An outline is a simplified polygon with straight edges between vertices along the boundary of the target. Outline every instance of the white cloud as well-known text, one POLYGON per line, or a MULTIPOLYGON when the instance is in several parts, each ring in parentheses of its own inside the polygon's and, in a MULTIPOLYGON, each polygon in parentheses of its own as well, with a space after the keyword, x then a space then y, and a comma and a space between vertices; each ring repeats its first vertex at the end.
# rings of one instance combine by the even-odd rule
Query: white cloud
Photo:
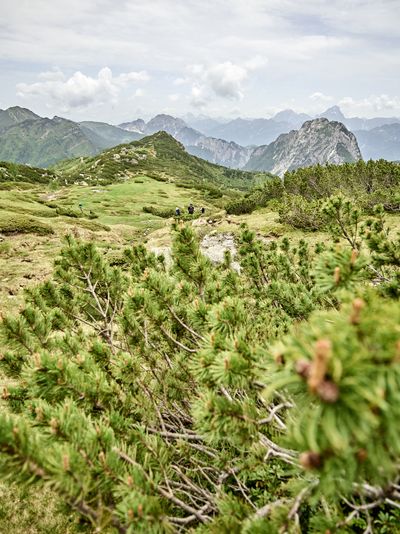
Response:
MULTIPOLYGON (((98 73, 97 77, 88 76, 79 71, 75 72, 70 78, 66 79, 62 72, 58 71, 41 73, 39 77, 42 81, 30 84, 24 83, 17 84, 17 95, 24 98, 30 96, 43 98, 49 103, 60 106, 63 111, 75 108, 85 108, 96 104, 115 103, 118 101, 118 96, 122 88, 133 82, 140 81, 145 81, 149 79, 148 74, 144 71, 123 73, 117 76, 113 76, 111 69, 107 67, 103 67, 98 73)), ((135 96, 141 96, 140 93, 135 96)))
POLYGON ((201 86, 194 84, 191 88, 191 100, 190 100, 192 105, 197 108, 203 108, 207 105, 208 101, 208 91, 205 85, 201 86))
POLYGON ((358 99, 348 96, 341 99, 338 104, 343 107, 346 111, 354 113, 365 113, 368 115, 372 113, 392 111, 398 113, 400 112, 400 97, 396 96, 390 96, 386 94, 379 95, 372 95, 366 98, 358 99))
POLYGON ((247 69, 238 65, 236 65, 229 61, 222 63, 214 66, 205 71, 204 81, 209 84, 209 85, 216 95, 224 98, 237 99, 243 99, 242 84, 248 75, 247 69))
POLYGON ((173 93, 175 94, 170 94, 168 95, 168 99, 173 102, 175 102, 179 101, 181 97, 180 96, 179 94, 173 93))
POLYGON ((188 67, 188 74, 187 78, 179 78, 179 85, 186 83, 191 83, 191 104, 197 107, 203 107, 215 97, 230 100, 242 100, 244 95, 243 85, 249 76, 249 72, 261 68, 266 64, 266 60, 260 56, 256 56, 242 65, 227 61, 211 65, 199 64, 195 64, 188 67))
POLYGON ((50 71, 46 71, 41 73, 39 73, 38 77, 40 80, 49 81, 61 81, 65 79, 65 75, 59 68, 55 68, 50 71))
MULTIPOLYGON (((280 108, 295 95, 296 101, 291 107, 323 107, 323 102, 308 96, 320 87, 329 95, 348 94, 361 101, 365 95, 397 94, 400 63, 399 19, 400 15, 400 0, 262 0, 204 0, 139 0, 135 1, 91 0, 37 0, 29 2, 0 0, 0 56, 3 66, 0 72, 2 106, 15 105, 15 87, 18 82, 30 82, 19 86, 19 94, 27 96, 23 104, 44 115, 48 103, 59 106, 60 110, 70 109, 69 117, 79 119, 85 115, 82 110, 96 102, 119 102, 112 106, 103 106, 101 111, 94 107, 87 114, 113 122, 126 120, 127 100, 134 97, 135 88, 143 85, 143 70, 151 72, 153 80, 143 106, 149 115, 171 102, 168 94, 182 92, 180 113, 188 112, 191 105, 207 106, 207 112, 224 113, 240 103, 241 115, 260 116, 270 107, 280 108), (96 73, 102 65, 108 65, 116 72, 130 73, 132 61, 139 72, 124 78, 101 81, 96 73), (48 70, 35 80, 39 84, 55 81, 58 85, 37 85, 24 76, 48 70), (190 63, 204 67, 196 73, 185 70, 190 63), (123 90, 122 81, 133 85, 123 90), (61 70, 50 68, 54 65, 59 66, 61 70), (72 75, 77 70, 82 76, 72 75)), ((373 105, 383 107, 390 113, 389 102, 377 102, 373 105)))
POLYGON ((321 92, 313 92, 309 97, 309 99, 315 102, 320 103, 328 103, 333 101, 334 100, 332 96, 326 95, 321 92))
POLYGON ((180 86, 185 84, 189 82, 188 81, 187 78, 179 77, 174 80, 173 84, 177 86, 180 86))
POLYGON ((136 89, 134 93, 134 97, 143 97, 145 93, 143 89, 141 88, 137 88, 139 89, 136 89))

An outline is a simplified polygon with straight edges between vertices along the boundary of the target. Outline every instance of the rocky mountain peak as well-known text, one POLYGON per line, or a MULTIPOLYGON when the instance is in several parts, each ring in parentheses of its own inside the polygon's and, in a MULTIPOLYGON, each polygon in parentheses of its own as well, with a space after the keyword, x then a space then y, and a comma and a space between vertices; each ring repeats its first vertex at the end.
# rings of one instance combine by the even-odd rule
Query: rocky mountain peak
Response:
POLYGON ((268 145, 259 147, 254 150, 245 168, 249 170, 265 170, 282 177, 286 171, 318 164, 338 164, 357 161, 362 158, 355 136, 341 122, 330 121, 326 118, 319 118, 304 122, 301 128, 279 136, 276 140, 268 145))
POLYGON ((161 130, 165 131, 174 136, 178 134, 182 129, 186 127, 186 123, 181 119, 177 118, 164 114, 157 115, 148 122, 146 126, 146 133, 151 134, 161 130))
POLYGON ((320 113, 320 117, 323 117, 331 121, 334 121, 345 122, 346 118, 342 112, 339 106, 335 105, 334 105, 321 114, 320 113))
POLYGON ((120 124, 118 126, 123 129, 131 132, 144 133, 146 128, 146 124, 144 120, 139 118, 133 121, 120 124))

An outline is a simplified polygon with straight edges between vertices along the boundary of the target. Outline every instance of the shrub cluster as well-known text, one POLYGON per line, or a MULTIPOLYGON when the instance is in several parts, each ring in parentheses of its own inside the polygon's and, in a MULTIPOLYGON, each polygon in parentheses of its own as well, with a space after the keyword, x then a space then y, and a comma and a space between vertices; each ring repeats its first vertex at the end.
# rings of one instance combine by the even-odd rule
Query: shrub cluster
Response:
POLYGON ((50 226, 31 216, 19 215, 15 213, 7 212, 0 215, 0 233, 6 234, 31 233, 41 235, 53 234, 54 232, 50 226))
POLYGON ((142 208, 143 212, 152 214, 153 215, 163 218, 170 218, 174 216, 175 214, 175 210, 171 208, 158 208, 154 206, 145 206, 142 208))

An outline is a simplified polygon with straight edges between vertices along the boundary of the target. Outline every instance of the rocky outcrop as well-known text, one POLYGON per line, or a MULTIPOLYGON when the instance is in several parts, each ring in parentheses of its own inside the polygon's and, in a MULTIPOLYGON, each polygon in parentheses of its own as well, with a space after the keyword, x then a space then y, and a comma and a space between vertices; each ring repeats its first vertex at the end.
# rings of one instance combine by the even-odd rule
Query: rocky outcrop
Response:
POLYGON ((361 153, 355 136, 342 123, 334 121, 330 122, 327 118, 318 118, 304 123, 301 128, 279 136, 276 140, 268 145, 259 147, 254 150, 244 169, 249 170, 265 170, 282 177, 286 171, 318 164, 341 164, 347 162, 352 162, 362 159, 361 153))
POLYGON ((229 251, 233 259, 236 255, 237 251, 235 244, 233 234, 229 233, 212 233, 205 236, 201 242, 200 246, 203 254, 207 257, 214 263, 222 263, 224 259, 225 252, 229 251))
POLYGON ((135 132, 139 133, 143 133, 145 132, 146 124, 144 120, 142 119, 137 119, 137 120, 120 124, 119 127, 127 131, 135 132))
POLYGON ((253 150, 253 149, 241 146, 236 143, 210 137, 202 136, 196 140, 194 144, 186 145, 188 152, 211 162, 233 168, 241 168, 245 166, 253 150))
MULTIPOLYGON (((221 264, 224 260, 225 252, 229 251, 232 259, 231 267, 238 272, 240 271, 240 264, 234 260, 237 253, 237 249, 234 241, 234 237, 232 233, 210 233, 203 238, 200 244, 201 252, 215 264, 221 264)), ((172 266, 171 247, 166 246, 158 247, 151 246, 149 250, 157 255, 164 256, 167 267, 172 266)))

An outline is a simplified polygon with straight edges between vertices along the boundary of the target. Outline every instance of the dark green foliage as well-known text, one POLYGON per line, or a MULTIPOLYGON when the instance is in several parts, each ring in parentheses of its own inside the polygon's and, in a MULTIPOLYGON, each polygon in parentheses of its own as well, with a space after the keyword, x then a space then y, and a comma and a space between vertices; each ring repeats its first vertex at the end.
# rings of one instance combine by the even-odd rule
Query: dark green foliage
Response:
POLYGON ((228 203, 225 207, 226 213, 229 214, 239 215, 241 214, 252 213, 256 209, 256 205, 255 201, 251 198, 247 198, 243 197, 243 198, 237 200, 233 200, 228 203))
POLYGON ((383 204, 388 211, 400 209, 400 164, 383 160, 365 162, 361 160, 355 163, 346 163, 342 165, 319 165, 309 168, 299 169, 286 173, 284 179, 285 191, 291 195, 299 195, 308 200, 324 199, 339 193, 354 200, 364 209, 371 210, 375 204, 383 204))
POLYGON ((172 208, 168 209, 168 208, 163 209, 155 207, 156 206, 145 206, 144 205, 143 210, 145 213, 149 213, 162 218, 170 218, 174 216, 176 211, 172 208))
POLYGON ((226 205, 225 208, 227 213, 238 215, 253 212, 255 209, 265 207, 270 200, 280 200, 284 193, 284 189, 282 181, 278 178, 272 176, 265 183, 255 188, 249 193, 242 198, 233 200, 226 205))
POLYGON ((279 221, 283 223, 288 224, 294 227, 308 231, 315 231, 323 229, 325 227, 327 220, 323 213, 321 213, 321 201, 307 201, 304 197, 297 195, 291 195, 285 194, 278 204, 279 221))
MULTIPOLYGON (((3 371, 14 379, 1 395, 9 410, 0 415, 0 472, 23 484, 47 484, 98 531, 128 533, 201 532, 273 533, 286 532, 349 532, 395 524, 400 504, 398 491, 400 379, 399 308, 397 299, 399 244, 386 232, 381 210, 356 241, 358 249, 329 242, 313 251, 303 240, 295 247, 286 239, 265 244, 244 226, 239 241, 240 273, 231 269, 229 254, 222 265, 214 265, 201 253, 199 242, 191 227, 175 223, 171 267, 140 245, 127 250, 117 261, 100 253, 93 245, 69 238, 56 263, 53 279, 27 292, 26 305, 18 316, 3 318, 0 334, 6 348, 0 361, 3 371), (386 238, 382 248, 367 232, 374 226, 386 238), (382 282, 372 286, 371 279, 380 275, 393 291, 381 291, 382 282)), ((353 206, 333 201, 328 209, 338 209, 354 236, 353 206)))
POLYGON ((280 222, 289 224, 296 228, 313 231, 323 229, 334 220, 336 224, 337 233, 343 233, 342 224, 346 224, 344 219, 356 216, 359 221, 362 214, 371 214, 377 205, 383 205, 386 212, 400 211, 400 164, 380 160, 367 162, 361 161, 339 165, 317 165, 313 167, 299 169, 286 173, 283 182, 278 179, 271 180, 261 187, 253 190, 243 202, 243 211, 240 211, 240 200, 228 204, 227 209, 231 213, 247 213, 259 207, 264 207, 270 200, 274 200, 274 206, 280 214, 280 222), (357 215, 349 213, 345 216, 345 201, 356 203, 358 209, 357 215), (335 211, 332 202, 337 202, 340 195, 343 199, 342 206, 335 211), (330 208, 321 209, 325 201, 331 197, 336 199, 329 204, 330 208))
POLYGON ((59 206, 56 209, 56 211, 57 215, 75 218, 77 218, 81 215, 79 213, 71 208, 67 207, 59 206))
POLYGON ((40 235, 53 234, 54 232, 50 226, 31 216, 21 215, 11 212, 3 212, 0 216, 0 233, 6 234, 31 233, 40 235))
POLYGON ((16 183, 21 184, 31 183, 33 184, 38 183, 43 184, 47 184, 57 179, 57 177, 55 173, 51 171, 43 169, 15 163, 0 161, 0 185, 4 186, 9 183, 13 183, 13 188, 15 188, 16 183))

